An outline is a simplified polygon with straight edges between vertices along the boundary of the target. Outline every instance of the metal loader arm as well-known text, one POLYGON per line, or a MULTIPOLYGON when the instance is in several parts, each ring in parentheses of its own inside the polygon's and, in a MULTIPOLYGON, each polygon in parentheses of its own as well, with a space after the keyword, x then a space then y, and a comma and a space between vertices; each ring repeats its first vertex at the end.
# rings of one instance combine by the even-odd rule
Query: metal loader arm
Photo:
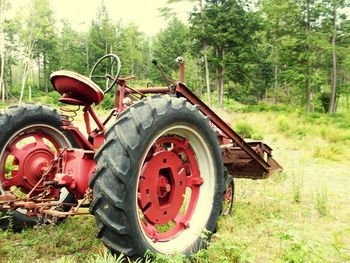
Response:
POLYGON ((230 126, 226 123, 214 112, 202 101, 191 91, 187 88, 185 84, 181 82, 177 84, 176 91, 177 95, 184 97, 188 100, 194 105, 198 105, 201 112, 207 116, 209 116, 212 123, 215 125, 235 143, 239 147, 255 161, 261 168, 262 176, 258 177, 254 176, 250 177, 254 179, 262 178, 266 178, 272 173, 278 171, 282 169, 278 163, 269 155, 267 161, 258 153, 234 131, 232 130, 230 126))

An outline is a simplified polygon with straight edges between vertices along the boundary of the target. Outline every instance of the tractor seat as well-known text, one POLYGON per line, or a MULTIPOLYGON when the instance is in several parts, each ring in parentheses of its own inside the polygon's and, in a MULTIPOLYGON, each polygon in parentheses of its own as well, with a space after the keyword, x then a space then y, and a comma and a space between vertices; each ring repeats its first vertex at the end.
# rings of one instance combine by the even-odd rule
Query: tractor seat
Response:
POLYGON ((52 73, 50 77, 52 85, 62 96, 59 100, 60 101, 67 104, 78 105, 90 105, 94 103, 97 105, 103 100, 104 94, 100 87, 97 85, 90 79, 84 76, 74 72, 65 70, 60 70, 52 73))

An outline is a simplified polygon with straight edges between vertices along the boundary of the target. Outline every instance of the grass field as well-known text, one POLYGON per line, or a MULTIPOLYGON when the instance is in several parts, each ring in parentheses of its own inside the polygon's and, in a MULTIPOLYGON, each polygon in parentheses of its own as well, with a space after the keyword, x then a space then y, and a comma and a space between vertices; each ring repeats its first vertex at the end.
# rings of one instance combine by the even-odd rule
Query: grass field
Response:
MULTIPOLYGON (((233 216, 220 218, 219 231, 213 237, 207 250, 203 250, 194 256, 193 261, 198 262, 350 262, 350 115, 345 113, 332 116, 294 112, 248 112, 244 113, 220 112, 223 117, 231 122, 238 132, 246 136, 261 139, 273 148, 275 159, 283 166, 284 171, 266 180, 256 181, 241 179, 236 181, 236 195, 233 216)), ((0 262, 115 262, 116 258, 110 255, 96 237, 95 220, 90 216, 70 218, 58 226, 42 226, 35 229, 26 230, 21 233, 0 232, 0 262)), ((184 262, 181 256, 168 257, 156 256, 154 262, 184 262)))

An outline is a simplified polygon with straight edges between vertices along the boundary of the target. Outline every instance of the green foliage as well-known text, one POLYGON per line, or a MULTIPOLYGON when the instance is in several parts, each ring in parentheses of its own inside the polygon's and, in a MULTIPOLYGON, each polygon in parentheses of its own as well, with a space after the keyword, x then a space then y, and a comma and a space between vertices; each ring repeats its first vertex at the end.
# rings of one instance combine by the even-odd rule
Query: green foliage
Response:
POLYGON ((293 112, 295 111, 295 107, 285 104, 269 104, 263 101, 256 104, 247 105, 244 109, 243 107, 242 111, 245 112, 293 112))
POLYGON ((343 147, 337 144, 333 144, 329 146, 316 146, 315 150, 314 151, 313 156, 317 158, 320 158, 328 160, 338 161, 342 158, 341 157, 345 151, 343 151, 343 147))
POLYGON ((281 115, 278 118, 277 126, 279 131, 284 134, 288 136, 291 136, 300 139, 310 134, 310 129, 308 125, 307 125, 303 122, 295 123, 292 119, 288 119, 285 115, 281 115))
MULTIPOLYGON (((60 69, 68 69, 87 75, 98 58, 107 53, 117 53, 122 59, 122 75, 136 75, 139 80, 151 80, 155 86, 164 83, 160 74, 150 62, 153 57, 158 59, 169 76, 177 80, 177 64, 173 60, 178 56, 184 56, 186 60, 186 81, 189 87, 198 94, 203 95, 205 88, 205 74, 203 59, 203 47, 206 46, 206 53, 209 64, 209 75, 212 87, 216 84, 219 105, 222 105, 221 88, 227 99, 251 105, 243 108, 246 112, 259 111, 293 111, 296 106, 304 107, 306 100, 305 89, 310 88, 310 109, 314 111, 326 112, 329 107, 331 78, 332 46, 329 41, 334 29, 332 22, 334 12, 338 13, 336 27, 337 84, 338 111, 350 110, 349 102, 350 86, 348 82, 350 70, 349 33, 350 24, 343 7, 347 5, 346 1, 327 2, 319 0, 313 1, 294 1, 262 0, 252 8, 252 4, 248 1, 215 0, 202 2, 202 8, 195 7, 187 25, 178 19, 171 5, 161 9, 168 25, 154 37, 150 38, 141 32, 136 25, 112 21, 106 6, 102 1, 90 26, 88 32, 77 32, 68 21, 55 21, 48 0, 36 0, 21 6, 28 14, 21 13, 5 21, 3 26, 5 55, 4 77, 6 92, 5 98, 9 100, 19 98, 19 93, 16 88, 21 80, 21 75, 29 65, 25 94, 30 84, 34 93, 38 90, 47 92, 50 72, 60 69)), ((10 4, 5 6, 4 12, 15 13, 10 4)), ((178 2, 182 0, 175 0, 168 3, 178 2)))
MULTIPOLYGON (((283 118, 289 120, 291 127, 307 123, 310 127, 308 136, 297 141, 295 137, 282 135, 278 129, 278 117, 282 113, 268 112, 247 113, 219 112, 233 119, 250 123, 260 123, 259 129, 263 129, 265 139, 273 149, 274 158, 283 166, 285 172, 274 174, 268 180, 253 180, 237 179, 234 211, 232 216, 219 218, 218 232, 214 234, 206 250, 202 250, 187 259, 180 255, 167 256, 147 254, 145 262, 324 262, 331 259, 335 262, 349 262, 350 229, 348 225, 348 211, 346 207, 349 201, 348 189, 349 159, 350 154, 346 147, 333 154, 339 157, 337 161, 322 157, 312 156, 316 145, 326 151, 347 142, 337 142, 326 140, 322 137, 320 129, 325 126, 330 130, 348 131, 338 127, 347 124, 348 114, 329 115, 321 113, 304 114, 283 112, 283 118)), ((112 262, 118 260, 122 262, 134 262, 130 259, 114 256, 104 248, 103 244, 96 237, 96 228, 93 216, 69 218, 57 226, 47 225, 17 233, 6 231, 0 231, 1 246, 0 253, 4 262, 36 261, 41 262, 112 262)), ((98 112, 99 117, 104 114, 98 112)))
POLYGON ((231 237, 227 236, 218 235, 216 238, 216 242, 211 244, 209 247, 209 251, 201 251, 193 258, 200 262, 203 260, 205 262, 209 262, 214 260, 216 262, 254 262, 253 257, 246 249, 252 244, 247 237, 236 243, 231 237), (211 258, 211 260, 207 258, 211 258))
MULTIPOLYGON (((176 17, 175 17, 168 21, 167 27, 159 32, 156 36, 154 40, 153 47, 153 56, 161 66, 166 73, 171 76, 175 73, 177 76, 178 67, 178 63, 175 62, 175 59, 180 56, 185 57, 187 62, 188 52, 190 46, 190 42, 188 36, 188 27, 176 17)), ((151 72, 151 79, 156 83, 162 83, 162 77, 160 73, 157 69, 153 68, 151 72)), ((192 73, 187 72, 189 76, 192 73)))
POLYGON ((87 66, 87 57, 85 53, 87 48, 87 36, 82 33, 76 32, 69 23, 68 21, 62 21, 62 30, 59 43, 58 41, 58 48, 57 52, 59 64, 57 69, 62 69, 67 70, 74 71, 81 74, 87 74, 90 69, 87 66))
POLYGON ((330 102, 331 94, 327 92, 321 92, 319 96, 319 100, 320 100, 323 112, 327 112, 328 111, 330 102))
POLYGON ((238 134, 244 138, 248 138, 256 140, 261 140, 263 139, 263 135, 257 130, 257 128, 252 125, 251 124, 244 121, 242 121, 234 124, 234 129, 238 134))
POLYGON ((33 261, 39 258, 44 258, 48 256, 48 252, 57 255, 74 255, 74 260, 79 259, 83 262, 88 257, 84 251, 98 251, 96 247, 101 242, 96 239, 87 239, 82 236, 82 231, 78 228, 82 225, 84 225, 84 233, 93 236, 96 231, 95 225, 92 217, 80 217, 79 220, 68 218, 65 223, 56 226, 48 225, 26 230, 20 233, 13 233, 0 231, 0 235, 2 240, 2 245, 0 248, 0 253, 2 256, 2 260, 4 260, 4 254, 10 262, 17 262, 26 259, 26 261, 33 261), (19 239, 23 240, 17 244, 14 251, 12 243, 19 239), (28 253, 28 249, 33 252, 28 253))
POLYGON ((323 255, 319 244, 315 242, 305 241, 307 240, 303 240, 301 241, 293 241, 288 248, 284 250, 283 255, 283 260, 286 262, 294 263, 313 262, 322 262, 326 260, 326 255, 323 255))

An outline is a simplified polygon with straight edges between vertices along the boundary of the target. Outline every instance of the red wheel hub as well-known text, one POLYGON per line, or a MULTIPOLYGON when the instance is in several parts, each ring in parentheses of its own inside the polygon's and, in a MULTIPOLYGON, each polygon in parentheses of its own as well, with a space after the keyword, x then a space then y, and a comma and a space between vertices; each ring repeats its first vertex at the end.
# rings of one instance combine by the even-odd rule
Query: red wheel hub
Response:
POLYGON ((232 200, 232 189, 231 185, 229 185, 226 190, 225 197, 225 201, 227 202, 231 202, 232 200))
POLYGON ((165 198, 171 190, 171 185, 170 185, 168 180, 165 176, 161 175, 160 174, 159 179, 157 193, 160 198, 165 198))
POLYGON ((155 224, 164 224, 176 216, 182 204, 186 188, 185 182, 186 180, 186 173, 179 173, 182 163, 181 159, 175 153, 164 150, 155 154, 151 160, 144 166, 140 183, 139 192, 141 197, 139 203, 140 208, 144 211, 144 216, 151 222, 155 224))
MULTIPOLYGON (((44 134, 40 131, 34 133, 22 134, 9 144, 5 152, 5 158, 3 158, 2 171, 0 175, 3 190, 8 191, 14 186, 18 187, 24 193, 29 193, 42 177, 45 171, 47 170, 55 156, 54 148, 58 151, 59 147, 54 139, 49 136, 44 134), (48 140, 45 143, 44 139, 48 140), (51 145, 48 144, 49 141, 51 145), (49 147, 53 147, 53 149, 49 147)), ((44 190, 43 184, 40 184, 36 189, 33 194, 38 194, 44 190)), ((53 174, 49 174, 49 179, 53 179, 53 174)))
POLYGON ((142 168, 139 182, 138 195, 138 204, 141 211, 140 216, 143 228, 146 234, 155 241, 163 241, 172 239, 189 226, 189 222, 196 206, 200 187, 203 182, 199 172, 195 155, 188 141, 177 136, 164 136, 157 140, 148 154, 145 162, 142 168), (159 225, 168 225, 164 231, 159 230, 159 225), (190 196, 186 197, 187 189, 191 190, 190 196))

